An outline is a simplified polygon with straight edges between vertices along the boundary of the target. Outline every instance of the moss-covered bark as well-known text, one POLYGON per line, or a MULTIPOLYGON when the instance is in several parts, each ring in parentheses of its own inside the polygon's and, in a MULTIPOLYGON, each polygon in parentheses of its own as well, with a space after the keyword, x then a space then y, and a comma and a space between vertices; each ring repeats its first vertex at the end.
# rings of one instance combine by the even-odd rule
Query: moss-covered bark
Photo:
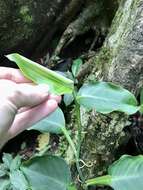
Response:
MULTIPOLYGON (((119 84, 135 93, 139 92, 139 88, 143 85, 143 49, 142 51, 143 43, 142 37, 143 29, 142 15, 143 7, 143 0, 124 0, 120 2, 120 5, 112 24, 109 34, 106 39, 104 44, 99 53, 99 54, 92 58, 92 65, 95 64, 94 68, 89 75, 85 80, 85 82, 89 82, 91 80, 106 80, 114 82, 119 84)), ((82 146, 81 157, 86 164, 84 167, 83 171, 86 177, 91 177, 103 174, 112 161, 114 160, 116 156, 115 152, 116 152, 120 144, 122 144, 124 140, 128 138, 124 132, 123 133, 123 129, 127 124, 127 116, 123 114, 115 113, 106 116, 99 114, 95 113, 95 111, 89 112, 83 112, 82 121, 86 133, 83 142, 82 146)))
MULTIPOLYGON (((143 79, 142 75, 143 69, 143 53, 142 49, 143 45, 142 35, 143 25, 142 21, 143 17, 142 15, 143 7, 143 1, 139 0, 125 0, 120 2, 120 6, 113 21, 109 34, 101 51, 100 54, 102 54, 102 51, 107 51, 109 56, 104 61, 101 56, 101 64, 104 64, 103 72, 102 73, 105 80, 111 81, 120 84, 134 93, 138 94, 140 89, 143 84, 143 79)), ((100 62, 100 58, 98 58, 98 62, 100 62)), ((96 64, 96 59, 95 62, 96 64)))
POLYGON ((35 0, 5 0, 1 0, 0 3, 0 49, 1 53, 6 51, 9 50, 13 50, 15 46, 19 48, 16 49, 21 49, 25 51, 28 50, 33 50, 32 48, 41 42, 41 41, 45 35, 45 32, 48 36, 48 33, 54 29, 55 27, 54 23, 58 17, 62 14, 70 2, 70 0, 66 1, 62 0, 55 0, 51 1, 47 0, 45 1, 39 0, 33 1, 35 0))

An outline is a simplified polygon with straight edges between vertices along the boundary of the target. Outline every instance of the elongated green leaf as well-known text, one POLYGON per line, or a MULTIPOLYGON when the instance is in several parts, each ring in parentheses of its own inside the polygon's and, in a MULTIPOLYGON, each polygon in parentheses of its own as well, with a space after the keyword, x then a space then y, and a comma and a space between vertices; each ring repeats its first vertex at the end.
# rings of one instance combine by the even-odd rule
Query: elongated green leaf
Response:
POLYGON ((82 86, 77 95, 77 100, 79 104, 91 109, 95 108, 96 111, 104 114, 109 113, 113 111, 119 111, 124 112, 128 114, 132 114, 138 111, 140 108, 141 107, 137 106, 137 101, 133 94, 128 91, 129 90, 124 89, 121 87, 109 82, 95 82, 94 84, 90 84, 82 86))
POLYGON ((135 156, 123 155, 119 160, 115 162, 109 167, 108 174, 109 174, 108 176, 104 176, 93 179, 87 181, 87 185, 96 185, 100 184, 105 185, 109 185, 115 189, 113 190, 142 190, 143 188, 143 156, 135 156))
POLYGON ((15 53, 5 56, 10 60, 16 62, 16 63, 22 72, 23 72, 24 76, 31 80, 37 84, 48 84, 51 92, 55 94, 60 95, 66 93, 72 93, 73 89, 73 81, 69 79, 68 79, 61 75, 55 72, 40 65, 20 55, 16 53, 15 53))
POLYGON ((46 133, 46 132, 59 134, 63 132, 62 131, 61 128, 65 126, 65 120, 64 115, 61 109, 59 108, 57 108, 54 112, 44 119, 40 121, 34 125, 30 128, 28 129, 30 130, 32 129, 37 130, 41 132, 46 133))
POLYGON ((32 190, 67 190, 68 187, 71 183, 71 176, 69 168, 65 161, 61 158, 54 156, 43 156, 41 157, 36 157, 25 163, 21 168, 29 182, 32 188, 32 190))
POLYGON ((83 64, 82 59, 79 58, 75 60, 74 61, 72 65, 72 72, 74 77, 76 77, 77 76, 81 66, 83 64))

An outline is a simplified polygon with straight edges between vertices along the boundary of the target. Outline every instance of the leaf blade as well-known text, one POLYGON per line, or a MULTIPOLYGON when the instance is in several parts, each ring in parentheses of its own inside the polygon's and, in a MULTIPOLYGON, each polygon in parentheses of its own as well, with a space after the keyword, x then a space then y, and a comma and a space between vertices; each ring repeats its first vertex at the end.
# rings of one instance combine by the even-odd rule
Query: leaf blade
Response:
POLYGON ((16 53, 15 53, 5 56, 10 60, 16 62, 16 63, 24 75, 26 77, 31 80, 37 84, 48 84, 50 89, 50 92, 60 95, 66 93, 72 93, 73 89, 73 81, 69 79, 68 79, 61 75, 51 70, 46 68, 27 58, 16 53))
POLYGON ((79 59, 74 60, 72 66, 71 70, 72 68, 72 73, 74 77, 77 77, 79 71, 81 66, 82 66, 83 62, 82 59, 78 58, 79 59))
POLYGON ((109 167, 108 172, 109 175, 105 176, 98 177, 93 179, 87 180, 87 182, 86 182, 88 186, 91 185, 107 185, 111 186, 115 190, 137 190, 135 189, 141 190, 143 187, 143 179, 142 181, 143 175, 143 156, 141 155, 137 156, 123 155, 120 159, 116 161, 109 167))
POLYGON ((60 190, 67 190, 68 187, 71 183, 71 176, 70 171, 65 161, 61 158, 54 156, 43 156, 41 157, 36 157, 27 162, 25 162, 21 168, 29 182, 32 188, 32 190, 41 190, 45 189, 60 190))
POLYGON ((61 109, 59 108, 56 109, 56 110, 47 117, 44 119, 40 121, 28 129, 29 130, 33 130, 31 129, 37 130, 43 133, 48 133, 46 132, 51 133, 60 134, 62 133, 62 129, 61 128, 65 126, 65 120, 64 115, 61 109))
POLYGON ((140 108, 141 107, 137 106, 137 101, 133 94, 119 86, 112 83, 106 82, 95 82, 95 83, 82 86, 77 95, 77 97, 76 97, 79 104, 91 109, 95 108, 97 112, 103 113, 106 114, 115 111, 119 111, 124 112, 128 114, 132 114, 138 111, 140 108))

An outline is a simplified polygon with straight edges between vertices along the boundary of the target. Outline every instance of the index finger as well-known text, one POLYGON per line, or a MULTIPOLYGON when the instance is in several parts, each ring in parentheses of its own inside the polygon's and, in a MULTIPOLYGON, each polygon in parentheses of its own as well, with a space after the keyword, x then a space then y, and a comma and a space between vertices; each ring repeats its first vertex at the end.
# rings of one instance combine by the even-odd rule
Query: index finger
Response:
POLYGON ((17 83, 27 83, 31 82, 29 79, 25 78, 19 69, 10 68, 6 67, 0 67, 0 79, 5 79, 10 80, 17 83))

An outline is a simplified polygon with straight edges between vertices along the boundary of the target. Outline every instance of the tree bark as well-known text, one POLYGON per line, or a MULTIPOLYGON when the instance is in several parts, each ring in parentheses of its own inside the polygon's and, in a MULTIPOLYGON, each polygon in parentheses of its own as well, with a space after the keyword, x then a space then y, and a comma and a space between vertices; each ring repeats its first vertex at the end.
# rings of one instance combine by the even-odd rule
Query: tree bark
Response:
MULTIPOLYGON (((92 64, 91 68, 91 72, 85 80, 87 82, 91 80, 102 80, 111 81, 122 86, 126 88, 132 92, 136 95, 138 95, 143 84, 143 35, 143 23, 142 21, 143 17, 142 13, 143 9, 143 0, 122 0, 119 7, 111 26, 110 31, 107 37, 103 46, 100 51, 95 57, 90 60, 89 64, 92 64)), ((128 140, 128 135, 122 129, 127 125, 128 121, 128 116, 124 114, 118 113, 114 113, 107 115, 98 114, 94 111, 89 113, 82 109, 82 122, 86 133, 84 137, 82 146, 81 157, 86 164, 83 169, 84 174, 87 178, 100 175, 107 171, 108 166, 117 158, 116 151, 117 153, 118 148, 123 142, 128 140)))

